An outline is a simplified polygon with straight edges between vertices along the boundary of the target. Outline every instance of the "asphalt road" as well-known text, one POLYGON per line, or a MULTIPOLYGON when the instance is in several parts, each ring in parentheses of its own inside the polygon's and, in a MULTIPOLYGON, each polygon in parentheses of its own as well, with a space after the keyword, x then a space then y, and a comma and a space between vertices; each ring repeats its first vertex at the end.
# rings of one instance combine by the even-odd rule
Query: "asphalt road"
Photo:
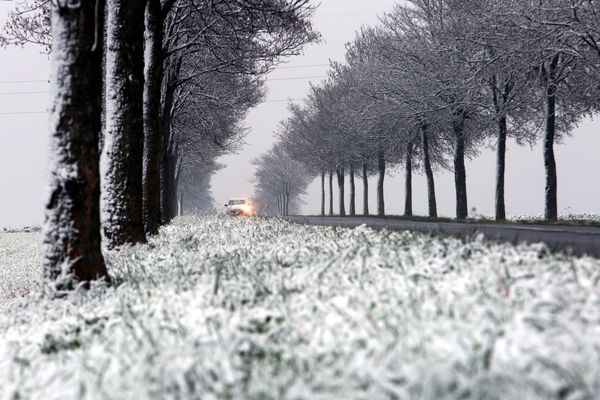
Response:
POLYGON ((388 218, 362 217, 325 217, 291 216, 285 218, 295 223, 318 225, 352 227, 363 225, 376 229, 384 229, 396 231, 415 231, 435 233, 451 236, 469 236, 482 233, 487 239, 518 243, 522 242, 531 243, 546 243, 552 251, 569 251, 576 255, 588 255, 600 258, 600 228, 596 227, 563 226, 553 225, 494 224, 441 222, 422 222, 388 218))

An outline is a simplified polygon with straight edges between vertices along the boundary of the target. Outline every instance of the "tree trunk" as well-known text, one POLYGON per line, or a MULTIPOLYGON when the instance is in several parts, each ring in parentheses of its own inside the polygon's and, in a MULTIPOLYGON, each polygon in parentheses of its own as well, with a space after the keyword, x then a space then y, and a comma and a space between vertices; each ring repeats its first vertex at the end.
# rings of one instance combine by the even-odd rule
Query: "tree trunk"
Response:
POLYGON ((179 193, 177 197, 177 216, 181 216, 183 212, 183 194, 181 193, 179 193))
POLYGON ((429 148, 428 129, 427 125, 423 125, 421 130, 422 140, 423 153, 424 165, 425 173, 427 181, 428 199, 428 213, 429 217, 433 218, 437 218, 437 206, 435 190, 435 181, 433 171, 431 164, 430 153, 429 148))
POLYGON ((107 150, 108 162, 105 188, 106 192, 105 205, 107 218, 104 222, 104 229, 109 248, 115 248, 128 243, 132 244, 146 241, 142 216, 143 202, 143 184, 142 179, 144 134, 143 113, 144 69, 144 12, 145 2, 141 0, 108 0, 107 69, 107 150))
POLYGON ((385 156, 383 150, 380 150, 378 154, 378 170, 379 174, 378 178, 377 193, 378 208, 377 212, 379 216, 384 216, 385 214, 384 186, 385 173, 386 171, 385 156))
POLYGON ((143 208, 143 219, 146 235, 153 235, 157 233, 160 222, 160 151, 161 147, 160 114, 161 88, 163 73, 162 53, 163 31, 162 13, 160 0, 147 0, 145 15, 145 62, 144 109, 143 113, 144 119, 143 208))
POLYGON ((368 172, 367 163, 363 161, 362 169, 363 191, 363 215, 368 217, 369 213, 369 193, 368 172))
POLYGON ((101 279, 110 280, 101 251, 100 210, 99 140, 101 125, 103 22, 104 2, 85 1, 74 7, 52 7, 52 82, 54 86, 51 113, 50 149, 52 154, 50 168, 50 195, 46 204, 43 240, 43 276, 53 282, 58 289, 73 289, 78 283, 101 279))
POLYGON ((325 172, 322 172, 321 175, 321 216, 325 216, 325 172))
POLYGON ((503 115, 498 118, 497 124, 498 134, 497 161, 496 190, 495 207, 495 217, 497 221, 502 221, 506 220, 505 195, 505 170, 507 123, 506 115, 503 115))
POLYGON ((280 194, 277 198, 277 208, 276 215, 279 216, 281 215, 281 196, 280 194))
POLYGON ((468 216, 468 210, 466 184, 465 156, 464 153, 465 146, 464 135, 464 121, 461 110, 455 116, 453 123, 453 127, 455 138, 454 171, 455 177, 456 203, 456 218, 460 220, 466 219, 468 216))
POLYGON ((339 168, 336 172, 337 176, 339 192, 339 214, 340 216, 344 216, 346 215, 345 206, 345 175, 344 168, 339 168))
POLYGON ((407 150, 405 164, 405 210, 404 215, 409 217, 413 215, 412 194, 412 143, 407 144, 407 150))
POLYGON ((172 215, 171 216, 170 194, 173 189, 172 177, 173 175, 172 171, 173 167, 172 154, 171 147, 175 145, 170 142, 170 116, 174 98, 174 88, 172 84, 166 83, 164 99, 162 106, 161 116, 160 169, 160 208, 161 224, 166 224, 170 222, 172 215))
POLYGON ((556 96, 557 88, 555 82, 555 78, 556 68, 559 60, 558 55, 552 61, 547 71, 548 81, 546 96, 546 116, 545 114, 546 123, 544 141, 544 161, 546 176, 545 201, 545 219, 548 221, 556 221, 558 218, 557 195, 557 179, 556 162, 554 152, 555 129, 556 115, 556 96))
POLYGON ((333 216, 334 212, 333 207, 334 200, 333 202, 333 174, 331 171, 329 174, 329 215, 332 216, 333 216))
POLYGON ((349 181, 350 179, 350 206, 349 213, 352 217, 356 215, 356 196, 355 179, 355 175, 354 166, 352 163, 350 166, 349 181))

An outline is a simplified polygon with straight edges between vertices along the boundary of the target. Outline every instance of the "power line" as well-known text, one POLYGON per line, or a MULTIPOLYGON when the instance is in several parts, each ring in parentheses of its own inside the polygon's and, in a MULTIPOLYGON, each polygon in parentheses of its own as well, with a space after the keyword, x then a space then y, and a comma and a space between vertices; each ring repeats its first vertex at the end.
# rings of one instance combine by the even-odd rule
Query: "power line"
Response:
POLYGON ((264 101, 261 103, 285 103, 297 101, 302 101, 305 99, 288 99, 284 100, 270 100, 264 101))
POLYGON ((291 66, 284 66, 274 68, 277 69, 297 69, 308 68, 323 67, 327 67, 330 65, 328 64, 313 64, 311 65, 291 66))
POLYGON ((343 17, 360 16, 371 15, 375 15, 383 13, 388 11, 382 11, 378 12, 368 12, 350 13, 330 14, 318 15, 313 18, 326 18, 343 17))
POLYGON ((44 82, 48 83, 50 81, 46 79, 47 80, 23 80, 5 81, 0 81, 0 84, 5 84, 22 83, 35 83, 44 82))
POLYGON ((322 76, 313 76, 299 77, 279 78, 269 78, 265 81, 286 81, 297 80, 316 79, 320 79, 328 77, 324 75, 320 75, 322 76))
POLYGON ((30 91, 26 92, 0 92, 0 95, 20 95, 39 94, 47 94, 50 92, 48 91, 30 91))
POLYGON ((41 114, 46 114, 49 112, 45 111, 22 111, 18 112, 0 112, 0 115, 22 115, 41 114))

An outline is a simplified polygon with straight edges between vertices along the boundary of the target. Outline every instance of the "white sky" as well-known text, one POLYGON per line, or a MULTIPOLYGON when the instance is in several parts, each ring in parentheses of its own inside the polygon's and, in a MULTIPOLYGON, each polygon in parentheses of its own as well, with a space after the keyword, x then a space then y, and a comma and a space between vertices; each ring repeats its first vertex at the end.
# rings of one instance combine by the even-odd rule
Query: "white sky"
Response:
MULTIPOLYGON (((46 80, 49 72, 47 57, 38 48, 12 49, 0 49, 0 227, 41 224, 45 192, 45 168, 47 156, 47 116, 39 111, 47 109, 48 93, 10 94, 17 92, 44 92, 48 90, 48 82, 30 82, 8 83, 4 82, 46 80), (37 112, 33 114, 11 114, 9 113, 37 112)), ((274 141, 274 134, 280 121, 287 116, 286 103, 279 100, 303 98, 307 94, 310 80, 318 82, 320 78, 304 79, 325 76, 329 59, 344 60, 344 44, 354 39, 355 31, 363 25, 377 24, 377 14, 391 9, 395 0, 322 0, 314 20, 316 27, 323 35, 323 43, 308 47, 304 53, 272 73, 268 85, 269 91, 266 103, 260 105, 249 113, 246 123, 250 130, 246 145, 239 154, 225 157, 220 161, 228 166, 216 175, 213 181, 213 191, 217 206, 224 204, 231 197, 251 196, 254 188, 252 160, 271 146, 274 141)), ((600 170, 598 122, 586 121, 563 144, 556 146, 559 186, 559 211, 566 213, 600 213, 600 185, 596 184, 596 171, 600 170)), ((539 215, 543 214, 544 174, 541 147, 518 147, 510 141, 507 156, 507 210, 510 215, 539 215)), ((469 207, 475 207, 480 214, 492 215, 494 205, 495 154, 490 150, 484 150, 479 157, 467 163, 469 207)), ((436 178, 439 214, 450 216, 454 215, 454 197, 453 174, 447 171, 437 171, 436 178)), ((404 202, 403 180, 399 170, 386 179, 386 203, 388 214, 401 214, 404 202)), ((425 181, 421 175, 414 178, 414 212, 423 214, 427 211, 425 181)), ((320 208, 319 185, 315 181, 306 197, 305 213, 318 213, 320 208)), ((0 1, 0 25, 13 3, 0 1)), ((371 210, 375 205, 375 192, 371 190, 371 210)), ((357 196, 357 208, 362 210, 361 196, 357 196)), ((357 193, 363 189, 357 180, 357 193)))

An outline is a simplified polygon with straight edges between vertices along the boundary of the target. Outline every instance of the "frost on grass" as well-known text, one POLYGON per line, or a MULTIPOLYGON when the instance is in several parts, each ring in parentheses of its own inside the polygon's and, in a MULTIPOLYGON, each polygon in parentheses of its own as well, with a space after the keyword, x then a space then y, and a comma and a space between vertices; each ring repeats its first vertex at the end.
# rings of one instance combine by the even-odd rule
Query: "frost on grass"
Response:
POLYGON ((26 295, 39 290, 41 286, 41 262, 40 253, 41 239, 39 234, 28 232, 14 232, 10 233, 0 233, 0 305, 9 300, 26 295))
POLYGON ((0 323, 0 392, 6 398, 74 399, 79 398, 316 399, 592 399, 600 397, 600 261, 550 255, 543 246, 518 246, 494 244, 479 238, 465 242, 420 234, 375 232, 364 227, 352 230, 295 225, 275 220, 200 217, 179 219, 147 244, 107 256, 117 287, 106 289, 100 285, 62 299, 39 294, 1 304, 0 323))

